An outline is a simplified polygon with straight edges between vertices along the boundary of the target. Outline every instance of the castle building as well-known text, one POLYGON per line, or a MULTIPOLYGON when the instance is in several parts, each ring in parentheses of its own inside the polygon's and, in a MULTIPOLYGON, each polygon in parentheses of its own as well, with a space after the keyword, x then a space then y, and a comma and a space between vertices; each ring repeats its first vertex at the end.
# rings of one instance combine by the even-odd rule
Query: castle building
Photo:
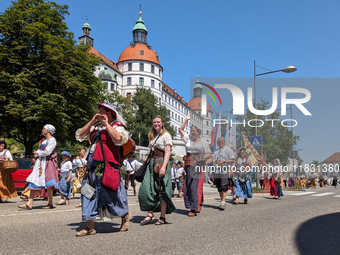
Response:
POLYGON ((186 127, 185 132, 190 133, 190 126, 194 125, 202 129, 201 138, 210 143, 212 126, 212 110, 207 102, 207 116, 203 118, 201 115, 201 98, 202 90, 199 88, 200 84, 196 83, 194 90, 194 96, 188 103, 172 88, 162 80, 163 68, 161 65, 159 57, 157 53, 147 41, 148 31, 142 18, 140 10, 138 19, 132 31, 133 39, 129 46, 123 50, 118 59, 118 62, 113 61, 94 48, 94 40, 90 36, 91 27, 87 20, 82 29, 84 34, 79 37, 79 43, 84 43, 91 46, 90 52, 93 53, 102 59, 104 63, 95 70, 95 75, 101 79, 103 83, 106 83, 108 91, 117 91, 122 95, 131 98, 135 92, 138 86, 148 87, 158 100, 159 104, 163 105, 170 110, 170 124, 177 133, 173 138, 173 144, 172 153, 181 156, 185 154, 184 142, 181 141, 179 131, 181 124, 188 113, 192 113, 192 118, 186 127))

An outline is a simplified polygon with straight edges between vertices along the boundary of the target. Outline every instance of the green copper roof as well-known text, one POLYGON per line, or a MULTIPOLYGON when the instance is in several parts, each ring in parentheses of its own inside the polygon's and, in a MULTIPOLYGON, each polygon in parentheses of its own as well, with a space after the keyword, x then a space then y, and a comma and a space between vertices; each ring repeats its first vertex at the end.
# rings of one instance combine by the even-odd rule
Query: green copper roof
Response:
POLYGON ((99 78, 103 80, 107 80, 116 82, 116 80, 114 74, 107 70, 102 70, 99 74, 99 78))
POLYGON ((87 28, 91 29, 90 24, 86 22, 86 23, 83 24, 83 28, 87 28))
POLYGON ((199 77, 197 77, 197 79, 196 83, 194 87, 195 88, 193 89, 198 88, 202 89, 203 88, 201 84, 197 83, 199 82, 199 77))
POLYGON ((133 31, 139 29, 147 31, 147 29, 144 24, 144 22, 141 17, 141 14, 139 18, 136 22, 136 25, 134 26, 133 31))

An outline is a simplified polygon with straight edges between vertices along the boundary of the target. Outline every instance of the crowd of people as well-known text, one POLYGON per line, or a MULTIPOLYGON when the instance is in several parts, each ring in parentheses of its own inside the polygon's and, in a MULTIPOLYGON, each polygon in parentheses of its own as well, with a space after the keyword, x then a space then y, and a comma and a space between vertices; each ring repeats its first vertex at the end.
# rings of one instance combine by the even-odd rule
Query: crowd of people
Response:
MULTIPOLYGON (((78 141, 88 140, 91 146, 86 150, 81 150, 78 157, 72 158, 69 152, 65 151, 61 153, 62 160, 59 166, 56 151, 57 140, 53 137, 56 129, 52 124, 46 124, 41 131, 44 138, 41 142, 38 150, 34 151, 34 169, 27 179, 28 184, 27 189, 23 193, 28 202, 18 207, 21 209, 32 210, 34 198, 40 194, 47 198, 48 204, 42 209, 53 209, 53 192, 57 189, 60 194, 60 200, 56 205, 68 205, 70 200, 75 197, 75 193, 81 193, 81 203, 75 207, 82 207, 82 220, 86 222, 86 227, 77 233, 77 237, 96 234, 94 221, 100 219, 106 220, 121 217, 120 231, 128 231, 131 217, 128 204, 127 193, 130 184, 133 189, 135 197, 137 195, 135 181, 137 168, 143 168, 142 180, 138 192, 138 199, 140 210, 146 212, 146 217, 139 223, 143 225, 153 222, 157 225, 166 224, 166 214, 171 214, 176 208, 172 200, 177 187, 179 198, 183 198, 189 217, 196 217, 201 211, 204 200, 203 189, 205 171, 200 170, 210 164, 218 166, 213 178, 220 197, 219 211, 225 210, 227 190, 232 190, 234 204, 239 204, 239 198, 243 199, 244 204, 248 204, 248 199, 252 198, 252 188, 251 171, 241 171, 242 167, 252 169, 253 164, 247 156, 245 148, 240 148, 236 153, 226 145, 223 136, 217 139, 218 149, 212 152, 208 143, 200 138, 202 130, 194 125, 190 127, 190 134, 184 131, 187 124, 192 116, 188 114, 180 127, 179 132, 185 144, 186 154, 181 161, 176 162, 170 161, 170 155, 172 144, 172 137, 165 127, 163 116, 154 116, 148 137, 149 139, 150 155, 144 159, 143 163, 138 162, 131 154, 126 160, 122 153, 122 147, 129 141, 129 134, 124 120, 113 104, 106 102, 97 105, 99 110, 84 127, 78 129, 75 136, 78 141), (236 171, 224 171, 220 170, 231 166, 235 167, 236 171), (125 166, 125 182, 122 177, 122 166, 125 166), (160 213, 158 220, 155 220, 155 213, 160 213), (72 177, 74 168, 76 172, 72 177)), ((281 176, 281 172, 267 173, 260 175, 260 183, 263 188, 270 190, 270 194, 276 199, 283 196, 282 189, 285 185, 291 186, 299 182, 302 187, 306 187, 306 179, 303 175, 298 179, 293 180, 293 176, 281 176)), ((11 175, 1 172, 0 179, 0 199, 18 197, 11 175)), ((338 182, 337 178, 317 177, 310 176, 312 186, 319 182, 321 187, 330 183, 336 187, 338 182)), ((7 149, 6 141, 0 140, 0 164, 5 160, 12 160, 11 154, 7 149)), ((274 166, 280 166, 280 159, 274 159, 274 166)))

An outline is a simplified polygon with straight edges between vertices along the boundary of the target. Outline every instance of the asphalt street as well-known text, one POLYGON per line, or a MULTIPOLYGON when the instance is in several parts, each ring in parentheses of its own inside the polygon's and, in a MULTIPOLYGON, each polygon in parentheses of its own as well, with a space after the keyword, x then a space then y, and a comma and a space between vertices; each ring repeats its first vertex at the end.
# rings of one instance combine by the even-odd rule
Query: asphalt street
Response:
MULTIPOLYGON (((321 188, 305 192, 297 191, 285 191, 282 198, 275 200, 267 194, 255 194, 248 204, 243 204, 243 198, 238 206, 232 203, 232 196, 228 195, 226 210, 221 212, 217 208, 220 203, 218 194, 216 189, 204 186, 205 201, 202 211, 197 217, 189 218, 182 199, 177 197, 173 199, 177 210, 173 213, 166 216, 168 224, 157 226, 153 224, 140 226, 139 222, 145 217, 146 213, 140 211, 136 197, 132 196, 132 191, 128 192, 129 206, 132 216, 129 231, 125 232, 119 232, 120 224, 119 218, 109 222, 96 222, 97 235, 76 237, 76 232, 84 228, 86 224, 81 221, 81 209, 75 207, 79 202, 80 194, 76 194, 76 198, 68 205, 58 206, 54 209, 48 210, 40 209, 48 203, 36 198, 32 211, 21 210, 16 207, 24 203, 18 197, 0 205, 0 254, 340 254, 339 232, 340 226, 340 190, 333 187, 321 188)), ((59 202, 59 196, 54 196, 54 203, 59 202)), ((154 215, 159 218, 159 213, 154 215)))

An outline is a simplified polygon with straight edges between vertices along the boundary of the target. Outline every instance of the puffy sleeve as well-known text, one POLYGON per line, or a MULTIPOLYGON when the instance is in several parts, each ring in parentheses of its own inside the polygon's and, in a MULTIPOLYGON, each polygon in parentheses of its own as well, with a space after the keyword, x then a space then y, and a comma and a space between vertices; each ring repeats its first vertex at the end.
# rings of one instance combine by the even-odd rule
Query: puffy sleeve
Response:
POLYGON ((92 131, 93 131, 95 127, 93 125, 90 130, 90 133, 83 138, 80 137, 80 130, 81 132, 82 128, 77 129, 76 134, 75 132, 75 137, 77 141, 82 142, 85 140, 88 140, 92 131))
POLYGON ((186 132, 182 138, 182 139, 186 144, 189 140, 189 136, 186 132))
POLYGON ((119 133, 122 138, 122 141, 119 143, 115 143, 115 145, 120 146, 126 143, 127 143, 129 137, 129 133, 128 132, 124 127, 120 126, 113 126, 114 129, 119 133))
POLYGON ((53 137, 51 137, 48 141, 48 143, 45 149, 46 150, 37 150, 37 155, 38 153, 39 157, 46 157, 52 154, 53 150, 54 151, 56 147, 57 142, 56 144, 56 139, 53 137))
POLYGON ((164 136, 163 134, 164 143, 164 147, 166 147, 166 145, 170 145, 171 146, 173 145, 172 140, 172 138, 170 134, 171 133, 165 132, 164 136))
POLYGON ((6 150, 5 157, 6 159, 13 160, 12 156, 9 150, 6 150))

